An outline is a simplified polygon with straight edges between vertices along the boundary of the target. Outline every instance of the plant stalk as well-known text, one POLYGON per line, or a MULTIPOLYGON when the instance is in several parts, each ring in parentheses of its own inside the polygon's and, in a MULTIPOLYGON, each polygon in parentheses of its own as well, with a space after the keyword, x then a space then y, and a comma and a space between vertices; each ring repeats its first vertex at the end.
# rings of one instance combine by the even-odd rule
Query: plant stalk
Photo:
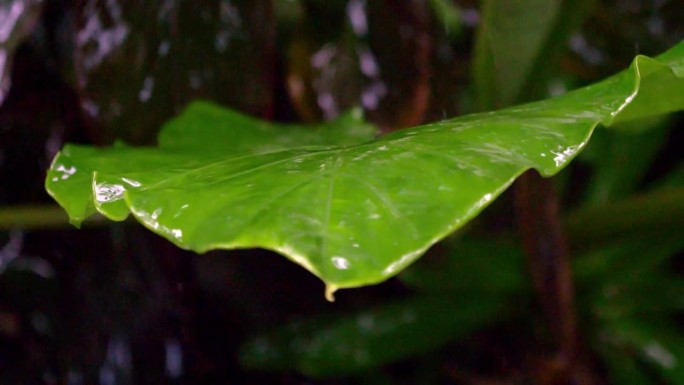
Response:
POLYGON ((577 323, 575 309, 575 299, 568 243, 562 228, 559 216, 559 202, 550 180, 543 178, 535 171, 528 171, 521 176, 516 183, 516 208, 520 232, 528 260, 528 268, 532 278, 536 296, 545 318, 552 338, 552 345, 555 351, 553 383, 570 383, 574 364, 576 360, 577 340, 577 323))

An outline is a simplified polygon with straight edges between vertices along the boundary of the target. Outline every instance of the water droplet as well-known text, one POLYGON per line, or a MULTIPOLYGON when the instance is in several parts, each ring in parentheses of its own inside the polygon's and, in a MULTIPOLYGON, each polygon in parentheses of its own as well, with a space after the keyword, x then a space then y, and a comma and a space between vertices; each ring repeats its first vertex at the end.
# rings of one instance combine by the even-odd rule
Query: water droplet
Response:
POLYGON ((121 199, 125 190, 124 186, 113 184, 99 184, 95 186, 95 193, 97 201, 103 203, 115 201, 121 199))
POLYGON ((151 217, 153 220, 157 220, 158 219, 160 214, 162 213, 162 209, 161 208, 157 208, 152 212, 151 217))
POLYGON ((350 267, 350 263, 346 258, 338 256, 335 256, 331 258, 331 260, 334 266, 338 269, 342 270, 346 270, 350 267))
POLYGON ((167 55, 170 49, 170 42, 167 40, 163 40, 159 46, 158 51, 158 55, 161 57, 163 57, 167 55))
POLYGON ((181 345, 178 340, 174 339, 170 339, 165 342, 165 355, 166 360, 165 367, 166 375, 172 379, 176 379, 180 378, 183 373, 183 353, 181 345))
POLYGON ((178 229, 170 229, 170 232, 176 239, 181 240, 182 238, 183 233, 182 230, 178 229))
POLYGON ((130 179, 126 178, 122 178, 122 180, 133 187, 140 187, 141 185, 141 183, 137 181, 130 179))
POLYGON ((154 77, 148 76, 144 79, 142 87, 139 92, 138 99, 143 103, 145 103, 150 100, 151 97, 153 93, 154 83, 155 82, 154 77))
POLYGON ((75 174, 77 170, 76 167, 72 166, 68 168, 67 168, 63 165, 58 165, 55 171, 62 172, 62 174, 60 177, 63 181, 67 179, 71 176, 75 174))

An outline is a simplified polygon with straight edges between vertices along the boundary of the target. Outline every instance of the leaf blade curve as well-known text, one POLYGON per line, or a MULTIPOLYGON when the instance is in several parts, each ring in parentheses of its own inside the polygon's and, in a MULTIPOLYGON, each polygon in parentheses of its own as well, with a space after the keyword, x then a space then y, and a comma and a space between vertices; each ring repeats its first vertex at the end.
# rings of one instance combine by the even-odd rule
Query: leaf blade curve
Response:
MULTIPOLYGON (((182 133, 183 116, 163 130, 159 149, 121 147, 106 149, 68 146, 54 159, 45 186, 76 223, 97 210, 114 220, 122 220, 128 210, 147 227, 184 248, 202 252, 210 249, 259 247, 278 251, 320 277, 331 291, 381 282, 403 269, 436 242, 474 217, 527 169, 534 168, 547 177, 559 171, 585 146, 595 126, 684 109, 684 42, 656 59, 637 57, 628 70, 603 81, 556 98, 488 113, 472 115, 395 132, 372 142, 369 130, 352 131, 347 138, 343 123, 335 135, 313 135, 298 127, 278 135, 276 128, 260 122, 229 124, 230 118, 214 136, 207 130, 220 129, 204 122, 182 133), (294 133, 302 133, 297 140, 290 140, 294 133), (227 154, 232 144, 238 150, 227 154)), ((192 122, 192 107, 184 117, 192 122)), ((358 118, 349 124, 362 125, 358 118)))

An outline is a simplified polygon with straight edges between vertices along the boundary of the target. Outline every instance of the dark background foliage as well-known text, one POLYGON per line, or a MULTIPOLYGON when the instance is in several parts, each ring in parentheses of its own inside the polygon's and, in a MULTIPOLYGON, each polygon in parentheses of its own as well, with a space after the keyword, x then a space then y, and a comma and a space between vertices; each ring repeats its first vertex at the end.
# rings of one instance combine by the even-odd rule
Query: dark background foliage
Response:
MULTIPOLYGON (((227 0, 142 2, 67 0, 12 0, 0 3, 0 98, 0 380, 4 384, 345 384, 482 384, 547 383, 554 363, 545 352, 543 323, 523 278, 523 263, 514 246, 497 255, 507 255, 492 268, 485 258, 465 259, 463 268, 435 283, 436 290, 487 302, 487 292, 503 281, 514 309, 454 341, 447 341, 429 352, 356 373, 315 380, 291 370, 262 371, 239 362, 239 348, 249 337, 294 321, 324 316, 335 319, 415 294, 422 270, 377 286, 341 292, 333 305, 324 301, 322 285, 316 278, 276 254, 258 250, 215 252, 199 255, 182 251, 130 221, 121 223, 92 222, 79 231, 71 227, 43 190, 44 170, 65 141, 109 145, 116 139, 135 144, 152 144, 161 125, 192 100, 202 97, 268 120, 313 122, 329 119, 354 106, 362 106, 368 119, 386 132, 480 110, 472 79, 474 37, 481 21, 480 3, 468 0, 365 1, 361 0, 227 0), (514 272, 512 278, 501 275, 501 269, 514 272)), ((678 323, 684 297, 684 285, 680 283, 682 237, 661 231, 615 241, 613 254, 597 247, 604 240, 573 238, 573 223, 587 223, 570 216, 567 222, 572 248, 579 255, 596 249, 599 257, 579 259, 576 265, 583 364, 588 373, 583 383, 684 383, 684 373, 666 368, 653 337, 684 342, 678 323), (649 324, 602 316, 626 313, 628 308, 654 319, 649 324), (673 276, 671 286, 657 286, 665 280, 645 265, 664 262, 673 276), (648 336, 611 354, 603 345, 648 336), (605 306, 596 305, 609 290, 628 293, 605 306), (625 251, 644 263, 616 263, 611 256, 625 251), (649 331, 667 322, 671 337, 649 331), (660 298, 667 314, 656 313, 660 298)), ((574 22, 554 32, 544 51, 545 55, 520 100, 548 97, 552 93, 586 84, 623 69, 635 54, 656 55, 684 38, 684 4, 674 0, 597 0, 560 2, 574 22)), ((676 116, 638 124, 632 136, 600 131, 580 161, 554 180, 566 213, 582 205, 599 207, 661 184, 682 185, 682 117, 676 116)), ((515 240, 512 196, 506 195, 471 226, 475 236, 515 240)), ((432 249, 416 269, 440 268, 458 250, 453 239, 432 249)), ((666 353, 676 362, 684 359, 682 346, 666 353)), ((657 207, 662 197, 647 200, 644 211, 657 207)), ((379 349, 395 349, 398 341, 384 341, 379 349)))

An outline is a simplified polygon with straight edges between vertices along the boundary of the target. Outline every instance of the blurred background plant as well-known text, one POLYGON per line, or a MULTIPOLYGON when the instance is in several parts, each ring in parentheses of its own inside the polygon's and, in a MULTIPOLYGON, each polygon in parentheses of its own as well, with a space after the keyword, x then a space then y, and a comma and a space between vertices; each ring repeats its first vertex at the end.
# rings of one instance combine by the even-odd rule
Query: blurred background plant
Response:
POLYGON ((4 0, 0 4, 0 380, 4 384, 528 384, 684 384, 683 277, 684 172, 682 114, 635 122, 621 131, 599 130, 579 160, 552 181, 560 203, 560 217, 569 246, 575 296, 555 320, 543 304, 560 299, 535 287, 517 227, 514 194, 507 193, 467 227, 438 245, 403 274, 381 285, 340 292, 334 305, 325 302, 320 281, 280 256, 261 250, 211 252, 200 256, 180 250, 133 222, 107 223, 95 219, 76 231, 44 192, 43 180, 50 161, 65 141, 103 145, 121 139, 133 144, 152 144, 161 125, 195 98, 205 98, 268 120, 312 122, 330 119, 350 108, 361 105, 368 120, 387 131, 563 93, 625 68, 635 54, 656 55, 684 38, 684 4, 674 0, 528 0, 496 1, 232 0, 140 2, 73 0, 4 0), (569 344, 556 324, 576 323, 571 357, 560 353, 569 344))

